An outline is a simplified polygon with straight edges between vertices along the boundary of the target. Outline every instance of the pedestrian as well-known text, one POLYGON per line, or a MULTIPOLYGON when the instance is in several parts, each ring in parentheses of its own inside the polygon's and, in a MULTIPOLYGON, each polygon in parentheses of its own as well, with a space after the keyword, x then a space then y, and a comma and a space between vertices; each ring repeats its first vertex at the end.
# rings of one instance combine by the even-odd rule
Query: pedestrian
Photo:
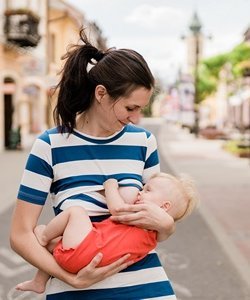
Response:
MULTIPOLYGON (((170 282, 159 260, 157 253, 153 251, 140 261, 132 265, 133 261, 128 262, 129 254, 104 267, 97 267, 103 257, 99 252, 88 265, 75 274, 66 271, 57 264, 50 252, 38 243, 34 231, 47 198, 51 200, 56 215, 68 208, 77 205, 81 206, 86 210, 92 221, 98 222, 108 217, 109 213, 103 192, 103 183, 110 178, 116 178, 121 186, 128 186, 126 202, 130 203, 137 193, 153 174, 160 170, 155 137, 149 132, 132 124, 137 122, 141 111, 148 103, 153 91, 154 79, 144 58, 138 52, 128 49, 110 49, 106 51, 100 51, 89 42, 83 30, 80 30, 80 44, 72 47, 65 56, 66 61, 61 74, 61 79, 57 87, 58 93, 54 114, 56 127, 45 131, 35 141, 29 156, 19 189, 17 202, 13 213, 10 237, 11 247, 26 260, 51 276, 46 292, 46 299, 130 299, 161 298, 176 299, 170 282)), ((161 239, 165 239, 174 232, 174 225, 169 226, 167 212, 156 206, 149 203, 134 205, 126 205, 119 210, 124 214, 115 217, 117 222, 157 231, 161 239)))
MULTIPOLYGON (((99 265, 100 266, 108 265, 129 252, 131 255, 130 259, 136 262, 142 259, 152 250, 157 246, 157 233, 154 231, 141 229, 137 227, 114 222, 109 218, 101 222, 92 223, 84 208, 79 206, 72 206, 63 212, 50 221, 48 225, 40 225, 36 226, 34 232, 40 244, 52 252, 58 264, 66 270, 72 273, 76 273, 88 264, 99 251, 103 254, 103 258, 99 265)), ((168 214, 170 226, 174 222, 179 221, 191 213, 198 203, 198 195, 192 181, 187 177, 176 178, 168 174, 160 173, 152 176, 134 200, 134 204, 143 203, 152 203, 164 209, 168 214)), ((107 206, 112 215, 120 214, 116 210, 126 203, 119 190, 119 186, 116 179, 108 179, 104 184, 107 206)), ((23 282, 17 285, 16 289, 23 291, 33 291, 37 293, 43 293, 50 276, 39 269, 32 280, 23 282)))

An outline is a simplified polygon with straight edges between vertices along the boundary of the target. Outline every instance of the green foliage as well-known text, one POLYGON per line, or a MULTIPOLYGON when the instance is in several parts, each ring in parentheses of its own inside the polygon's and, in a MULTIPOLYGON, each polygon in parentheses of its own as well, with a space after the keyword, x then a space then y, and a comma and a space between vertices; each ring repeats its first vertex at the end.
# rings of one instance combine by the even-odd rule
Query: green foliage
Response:
POLYGON ((243 43, 234 48, 234 49, 230 54, 230 61, 231 61, 233 66, 232 70, 233 74, 236 78, 238 77, 242 77, 245 71, 245 69, 244 64, 247 63, 249 69, 250 63, 250 45, 245 43, 243 43))
POLYGON ((238 140, 230 140, 226 142, 225 142, 223 146, 224 149, 229 152, 235 155, 242 157, 250 157, 250 145, 245 143, 242 142, 244 141, 238 140))
POLYGON ((228 55, 226 54, 219 54, 221 55, 214 56, 205 60, 200 64, 203 64, 204 66, 204 70, 207 75, 210 76, 217 78, 218 78, 220 70, 225 64, 228 60, 228 55))
POLYGON ((227 62, 232 66, 232 74, 234 78, 238 77, 243 76, 244 70, 242 66, 242 62, 250 61, 250 45, 246 43, 242 43, 238 45, 231 51, 227 53, 217 55, 204 60, 199 64, 198 75, 198 98, 200 103, 203 100, 209 95, 216 91, 220 72, 227 62))
POLYGON ((157 96, 161 91, 161 87, 159 83, 158 85, 156 82, 156 86, 151 96, 149 103, 142 111, 143 116, 147 117, 151 117, 152 115, 152 105, 154 101, 157 96))
POLYGON ((216 82, 212 77, 208 77, 202 76, 204 77, 199 77, 198 84, 197 83, 198 93, 198 103, 199 103, 203 100, 208 96, 214 92, 215 92, 216 88, 216 82))
POLYGON ((228 59, 231 63, 234 66, 243 61, 248 60, 250 59, 250 45, 246 43, 241 43, 232 50, 228 55, 228 59))

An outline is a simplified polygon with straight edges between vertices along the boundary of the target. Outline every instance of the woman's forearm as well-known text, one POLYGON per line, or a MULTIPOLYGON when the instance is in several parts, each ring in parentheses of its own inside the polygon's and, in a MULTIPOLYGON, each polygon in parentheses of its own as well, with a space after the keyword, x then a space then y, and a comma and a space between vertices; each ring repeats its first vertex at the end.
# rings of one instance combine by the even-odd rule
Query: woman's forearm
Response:
POLYGON ((116 222, 120 222, 121 223, 139 227, 144 229, 153 230, 157 231, 159 236, 158 241, 162 241, 166 239, 173 233, 175 228, 173 219, 170 215, 157 205, 150 203, 141 203, 143 204, 129 205, 125 205, 117 211, 122 214, 114 216, 111 216, 111 219, 116 222))
POLYGON ((43 208, 42 206, 33 204, 22 200, 17 200, 16 206, 13 213, 11 225, 10 236, 10 244, 13 250, 21 256, 27 261, 36 267, 42 270, 50 275, 70 284, 72 279, 73 274, 71 274, 62 269, 56 262, 51 254, 45 248, 40 245, 35 236, 33 231, 38 221, 40 215, 43 208))
POLYGON ((65 282, 71 285, 73 284, 75 275, 68 272, 61 268, 56 262, 51 253, 48 252, 48 250, 39 244, 33 232, 29 232, 25 233, 17 232, 18 233, 13 232, 10 238, 10 242, 12 249, 25 259, 28 262, 37 268, 56 278, 65 282))
POLYGON ((109 210, 112 215, 116 215, 118 214, 117 209, 118 209, 124 205, 124 200, 121 196, 119 192, 119 187, 118 183, 116 179, 109 179, 104 183, 106 202, 107 200, 107 205, 109 210))
POLYGON ((175 224, 174 222, 172 223, 166 224, 166 227, 165 227, 160 228, 159 226, 159 231, 157 231, 157 241, 160 242, 165 240, 173 234, 175 230, 175 224))

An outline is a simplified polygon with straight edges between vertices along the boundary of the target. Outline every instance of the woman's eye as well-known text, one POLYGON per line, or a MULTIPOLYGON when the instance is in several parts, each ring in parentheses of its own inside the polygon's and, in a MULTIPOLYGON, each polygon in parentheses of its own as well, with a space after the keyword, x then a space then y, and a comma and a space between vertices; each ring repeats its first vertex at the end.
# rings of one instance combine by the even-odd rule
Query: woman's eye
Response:
POLYGON ((127 109, 126 107, 127 111, 133 111, 135 109, 133 108, 127 107, 127 109))

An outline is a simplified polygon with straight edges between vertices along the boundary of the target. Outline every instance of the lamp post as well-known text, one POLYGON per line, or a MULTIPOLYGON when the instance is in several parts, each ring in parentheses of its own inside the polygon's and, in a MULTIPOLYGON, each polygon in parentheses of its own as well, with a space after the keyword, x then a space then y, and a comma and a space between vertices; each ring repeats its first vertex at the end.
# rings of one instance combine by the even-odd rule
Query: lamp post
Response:
POLYGON ((193 51, 194 59, 193 73, 194 89, 194 104, 193 102, 194 108, 193 107, 194 115, 194 121, 193 128, 192 130, 196 137, 199 133, 199 95, 198 91, 199 75, 198 69, 199 65, 200 51, 200 43, 201 27, 202 27, 200 22, 196 13, 194 13, 192 21, 189 27, 190 31, 191 31, 194 42, 194 53, 193 51))

